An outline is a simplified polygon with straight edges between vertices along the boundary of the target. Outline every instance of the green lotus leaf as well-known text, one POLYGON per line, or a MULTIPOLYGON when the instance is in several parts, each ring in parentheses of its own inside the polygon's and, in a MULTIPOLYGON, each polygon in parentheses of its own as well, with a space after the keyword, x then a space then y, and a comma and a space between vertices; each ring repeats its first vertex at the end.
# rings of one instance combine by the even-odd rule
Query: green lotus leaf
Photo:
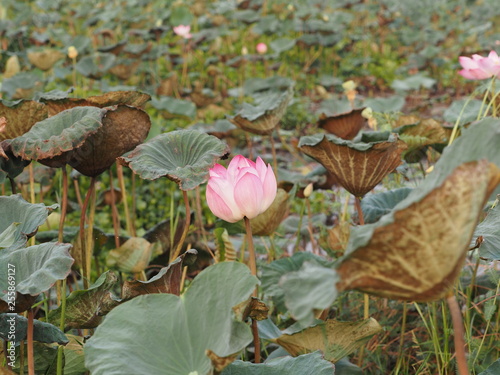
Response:
POLYGON ((13 102, 9 102, 4 100, 0 100, 0 118, 4 117, 7 123, 4 131, 0 133, 0 141, 7 139, 13 139, 22 135, 30 130, 36 123, 45 119, 48 115, 47 109, 44 104, 31 100, 21 100, 13 102))
MULTIPOLYGON (((106 313, 119 304, 119 301, 113 297, 112 290, 116 286, 118 279, 116 275, 110 271, 107 271, 98 278, 98 280, 87 289, 74 291, 66 298, 65 323, 65 329, 72 328, 83 329, 96 328, 101 321, 106 313)), ((46 320, 58 325, 61 317, 61 305, 57 309, 51 310, 46 320)))
POLYGON ((480 375, 494 375, 500 373, 500 359, 498 359, 490 365, 487 369, 479 374, 480 375))
POLYGON ((233 319, 233 307, 248 300, 257 283, 257 279, 250 274, 248 267, 238 262, 223 262, 209 267, 200 273, 182 297, 169 294, 155 294, 139 296, 113 309, 99 326, 92 337, 85 345, 85 365, 94 375, 149 374, 167 373, 171 375, 206 374, 212 372, 212 364, 206 353, 210 351, 220 357, 227 357, 237 353, 252 341, 252 335, 247 324, 233 319), (134 339, 130 340, 132 334, 134 339))
POLYGON ((159 98, 153 98, 151 101, 151 105, 155 108, 161 111, 163 116, 168 119, 178 117, 189 119, 194 119, 196 116, 196 108, 195 104, 189 101, 174 98, 170 97, 161 97, 159 98))
POLYGON ((24 296, 36 296, 41 293, 48 290, 58 280, 64 279, 69 273, 74 260, 69 254, 69 248, 72 246, 68 244, 52 243, 43 244, 15 250, 4 249, 0 251, 0 264, 9 265, 0 268, 0 312, 4 312, 8 310, 7 301, 8 303, 9 271, 11 276, 13 268, 15 271, 15 290, 17 294, 16 299, 15 312, 22 312, 25 305, 16 301, 24 296))
POLYGON ((411 188, 404 187, 380 193, 366 195, 361 202, 361 206, 364 217, 364 221, 366 224, 375 222, 383 216, 391 211, 395 206, 409 195, 413 189, 411 188))
POLYGON ((451 105, 446 110, 443 114, 444 121, 454 124, 458 121, 458 125, 464 125, 472 122, 476 120, 481 109, 484 103, 480 100, 474 99, 461 99, 453 101, 451 105))
MULTIPOLYGON (((28 319, 18 314, 0 314, 0 338, 6 341, 14 341, 18 343, 23 340, 26 340, 27 334, 28 319), (8 340, 9 330, 13 323, 15 326, 15 340, 8 340)), ((67 344, 69 340, 61 330, 55 326, 35 319, 34 321, 33 338, 36 341, 46 343, 53 343, 55 342, 62 345, 67 344)))
POLYGON ((0 183, 3 183, 7 177, 13 179, 22 173, 24 169, 31 162, 18 157, 13 155, 11 151, 9 146, 7 144, 5 151, 3 148, 2 143, 0 143, 0 183))
POLYGON ((271 92, 258 97, 254 105, 243 103, 242 109, 233 117, 228 117, 229 121, 241 128, 252 133, 263 135, 271 134, 285 113, 288 105, 293 96, 293 84, 285 92, 271 92))
POLYGON ((486 218, 477 226, 469 246, 471 247, 475 246, 478 237, 482 237, 483 240, 480 245, 479 250, 479 256, 486 259, 493 260, 500 260, 500 205, 497 204, 495 207, 490 209, 486 218))
POLYGON ((382 217, 377 223, 353 228, 346 255, 338 269, 341 276, 340 289, 353 288, 390 298, 425 301, 439 299, 449 291, 462 268, 464 259, 484 204, 500 180, 500 155, 497 151, 500 140, 500 120, 488 118, 471 125, 453 144, 445 149, 433 172, 429 174, 421 185, 415 189, 388 214, 382 217))
POLYGON ((331 134, 319 134, 312 136, 301 137, 299 147, 303 152, 317 160, 331 173, 335 176, 340 184, 353 195, 361 197, 370 191, 401 163, 401 154, 407 148, 406 144, 393 134, 377 133, 377 137, 384 136, 385 140, 372 141, 368 143, 363 141, 357 143, 347 140, 343 140, 331 134))
POLYGON ((191 190, 208 180, 209 168, 214 166, 217 160, 229 152, 229 147, 217 138, 206 134, 191 130, 180 130, 162 134, 139 146, 129 154, 118 159, 131 168, 134 172, 144 179, 154 180, 160 177, 165 176, 179 184, 181 190, 191 190))
POLYGON ((14 100, 19 99, 26 99, 31 98, 37 89, 41 89, 42 83, 40 78, 38 75, 31 72, 20 72, 10 78, 3 79, 1 87, 1 91, 6 93, 8 98, 10 98, 14 100))
POLYGON ((375 112, 396 112, 401 111, 405 104, 405 96, 395 95, 390 97, 384 98, 383 97, 377 98, 367 98, 363 103, 364 107, 369 107, 375 112))
POLYGON ((71 159, 73 151, 77 148, 81 147, 90 134, 95 133, 103 124, 102 120, 107 110, 94 107, 77 107, 63 112, 39 122, 26 133, 8 142, 14 155, 19 156, 26 160, 36 160, 50 167, 61 167, 68 163, 71 159))
POLYGON ((7 246, 11 249, 15 249, 24 245, 29 237, 35 234, 39 226, 45 222, 50 212, 58 207, 58 205, 46 206, 43 204, 31 204, 26 201, 19 195, 13 195, 11 196, 0 196, 0 207, 2 207, 2 213, 0 216, 0 237, 6 237, 5 231, 9 229, 10 246, 7 246), (19 223, 15 228, 11 227, 13 223, 19 223))
POLYGON ((295 45, 297 40, 284 37, 285 38, 282 38, 276 39, 270 42, 270 46, 275 52, 279 54, 286 51, 292 49, 295 45))
POLYGON ((272 91, 277 92, 283 92, 289 89, 289 87, 294 85, 295 82, 288 78, 277 76, 266 78, 251 78, 246 80, 244 84, 244 95, 251 96, 257 93, 263 93, 272 91))
MULTIPOLYGON (((265 295, 272 297, 278 311, 285 313, 288 309, 285 302, 285 291, 280 283, 280 281, 283 276, 292 272, 299 271, 305 262, 319 264, 329 268, 332 264, 325 259, 321 257, 308 252, 298 252, 291 257, 280 259, 263 266, 261 279, 263 291, 265 295)), ((335 286, 331 284, 331 289, 333 290, 335 286)))
POLYGON ((335 373, 333 364, 325 360, 320 352, 301 355, 295 358, 288 356, 267 361, 263 364, 255 364, 239 360, 234 362, 224 369, 221 375, 274 375, 278 374, 299 375, 332 375, 335 373))
POLYGON ((116 56, 110 53, 101 53, 97 52, 92 55, 86 56, 79 60, 76 65, 76 69, 80 73, 86 77, 94 79, 99 79, 115 64, 116 56))

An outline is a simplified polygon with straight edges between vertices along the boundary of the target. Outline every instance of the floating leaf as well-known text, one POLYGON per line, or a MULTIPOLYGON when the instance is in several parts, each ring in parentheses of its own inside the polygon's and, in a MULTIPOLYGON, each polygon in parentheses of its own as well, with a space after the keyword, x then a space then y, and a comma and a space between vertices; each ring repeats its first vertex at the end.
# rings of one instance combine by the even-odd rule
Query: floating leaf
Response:
POLYGON ((359 197, 363 196, 375 187, 384 177, 395 169, 401 162, 401 154, 406 148, 406 144, 391 133, 386 140, 367 143, 355 143, 329 134, 323 135, 319 134, 314 136, 307 136, 300 139, 299 148, 308 155, 319 161, 330 172, 336 177, 341 185, 352 194, 359 197))
POLYGON ((332 116, 321 115, 318 124, 319 127, 324 129, 328 132, 341 138, 350 140, 353 139, 366 124, 366 119, 362 115, 364 108, 354 109, 350 111, 332 116))
POLYGON ((289 272, 285 274, 280 278, 279 285, 283 291, 285 299, 285 303, 294 319, 300 322, 304 325, 310 325, 314 320, 314 314, 315 310, 321 311, 331 306, 338 294, 335 286, 339 279, 338 275, 333 269, 327 268, 316 263, 308 262, 304 262, 301 268, 297 271, 289 272))
MULTIPOLYGON (((351 241, 347 254, 338 269, 341 279, 339 290, 358 289, 365 292, 389 298, 417 301, 430 301, 440 299, 449 291, 463 266, 466 251, 483 205, 495 187, 500 181, 500 169, 484 160, 480 162, 470 162, 457 167, 451 175, 438 187, 419 200, 410 204, 403 209, 394 209, 393 214, 394 222, 387 224, 388 215, 378 227, 362 226, 372 232, 364 245, 355 247, 355 242, 351 241)), ((405 201, 409 200, 415 195, 410 195, 405 201)))
MULTIPOLYGON (((18 314, 12 314, 0 314, 0 338, 6 341, 14 341, 18 343, 27 338, 27 333, 28 319, 18 314), (14 325, 16 330, 14 331, 15 339, 9 339, 10 327, 14 325)), ((54 325, 40 321, 35 319, 33 327, 33 339, 36 341, 46 343, 57 343, 63 345, 68 343, 68 339, 62 331, 54 325)))
POLYGON ((92 106, 102 108, 117 105, 125 105, 135 107, 140 107, 146 103, 151 97, 147 94, 137 91, 113 91, 101 95, 84 98, 68 98, 70 97, 52 98, 43 97, 39 99, 47 105, 49 116, 53 116, 62 111, 68 109, 80 106, 92 106))
POLYGON ((115 308, 98 327, 95 333, 85 345, 86 366, 94 375, 145 374, 154 374, 167 373, 171 375, 206 374, 210 372, 212 367, 210 359, 205 354, 208 349, 220 357, 227 357, 238 352, 251 342, 252 336, 249 327, 242 322, 233 320, 232 307, 240 304, 249 298, 255 287, 257 280, 245 265, 235 262, 224 262, 208 267, 197 276, 182 298, 171 294, 158 294, 139 296, 115 308), (138 347, 149 348, 145 351, 137 351, 138 347), (129 339, 132 333, 134 340, 129 339), (117 352, 122 354, 116 357, 117 352))
MULTIPOLYGON (((272 297, 277 309, 281 312, 286 312, 288 310, 285 304, 285 292, 279 283, 282 276, 291 272, 298 271, 302 267, 305 262, 321 264, 327 267, 331 265, 327 260, 311 253, 305 252, 298 252, 291 257, 280 259, 264 266, 263 266, 261 279, 263 291, 265 295, 272 297)), ((334 285, 330 286, 333 290, 334 285)))
POLYGON ((409 195, 413 189, 411 188, 404 187, 380 193, 366 195, 361 202, 361 206, 364 217, 364 221, 366 224, 375 222, 381 217, 391 211, 395 206, 409 195))
POLYGON ((17 292, 15 308, 15 312, 22 312, 26 306, 19 299, 26 298, 21 295, 36 296, 41 293, 48 290, 58 280, 62 280, 69 274, 73 260, 69 254, 69 249, 71 245, 55 243, 48 243, 15 250, 11 250, 5 249, 0 251, 0 264, 12 266, 0 268, 0 312, 7 312, 8 290, 9 283, 8 280, 9 270, 15 269, 15 291, 17 292))
POLYGON ((27 238, 33 236, 36 232, 38 227, 42 225, 46 220, 50 212, 58 207, 58 205, 46 206, 43 204, 31 204, 26 201, 19 195, 13 195, 11 196, 0 196, 0 206, 2 209, 2 213, 0 216, 0 235, 9 228, 14 232, 10 233, 12 240, 10 248, 13 249, 23 246, 26 242, 27 238), (12 227, 12 223, 21 223, 15 226, 15 231, 12 227))
POLYGON ((151 243, 141 237, 131 237, 119 247, 109 252, 106 259, 106 265, 111 268, 116 268, 122 272, 138 273, 143 271, 149 264, 152 253, 152 247, 151 243))
POLYGON ((271 134, 283 116, 291 99, 293 98, 293 85, 290 85, 286 91, 282 92, 273 92, 260 96, 256 101, 256 106, 244 102, 242 109, 233 117, 228 117, 229 121, 241 128, 252 133, 263 135, 271 134))
POLYGON ((0 117, 4 117, 7 121, 4 131, 0 132, 0 141, 7 139, 13 139, 22 135, 30 130, 36 123, 45 119, 48 115, 47 109, 43 103, 30 100, 22 100, 14 102, 9 102, 2 100, 0 103, 0 117))
MULTIPOLYGON (((87 289, 74 291, 66 298, 65 321, 65 328, 86 329, 94 328, 98 326, 105 315, 120 303, 112 294, 112 289, 116 286, 118 278, 114 273, 107 271, 100 276, 96 282, 87 289)), ((61 316, 61 305, 56 309, 50 311, 47 319, 55 324, 59 324, 61 316)))
POLYGON ((500 205, 497 204, 494 208, 490 209, 486 218, 477 226, 469 246, 473 247, 480 236, 483 240, 479 248, 479 256, 491 260, 500 260, 500 205))
POLYGON ((292 356, 296 356, 318 350, 322 351, 326 360, 332 362, 336 362, 354 351, 363 345, 374 335, 382 330, 380 324, 373 318, 368 319, 355 322, 343 322, 334 320, 330 320, 312 327, 307 328, 299 332, 291 334, 284 334, 273 341, 285 348, 292 356))
POLYGON ((128 300, 144 294, 169 293, 169 294, 180 295, 182 274, 183 267, 193 263, 198 254, 196 250, 191 249, 177 258, 171 263, 167 267, 163 267, 156 276, 147 281, 133 280, 135 281, 125 281, 122 288, 122 300, 128 300))
POLYGON ((228 146, 217 138, 206 134, 191 130, 180 130, 162 134, 139 146, 126 156, 119 158, 143 179, 155 180, 160 177, 165 176, 179 184, 181 190, 191 190, 208 180, 209 169, 214 166, 217 160, 229 152, 228 146))
POLYGON ((274 375, 278 374, 297 375, 331 375, 335 374, 335 367, 328 361, 324 360, 322 354, 318 352, 301 355, 295 358, 289 356, 266 361, 264 364, 255 364, 239 360, 234 362, 225 369, 221 375, 274 375))

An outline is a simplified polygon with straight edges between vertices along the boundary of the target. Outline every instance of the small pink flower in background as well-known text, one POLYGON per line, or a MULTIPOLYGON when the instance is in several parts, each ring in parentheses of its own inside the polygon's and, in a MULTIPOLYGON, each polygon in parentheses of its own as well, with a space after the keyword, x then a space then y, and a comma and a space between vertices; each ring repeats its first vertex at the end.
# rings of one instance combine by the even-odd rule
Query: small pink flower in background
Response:
POLYGON ((460 70, 458 74, 462 75, 465 79, 480 80, 487 79, 496 76, 500 79, 500 58, 495 51, 491 51, 487 57, 475 54, 471 58, 464 56, 460 56, 459 61, 464 69, 460 70))
POLYGON ((277 192, 277 184, 275 175, 270 165, 266 165, 259 156, 255 162, 240 155, 236 155, 232 160, 227 169, 218 163, 209 171, 210 175, 206 192, 207 203, 212 212, 218 217, 226 221, 233 223, 238 221, 246 217, 251 219, 268 209, 275 199, 277 192))
POLYGON ((175 34, 180 36, 184 38, 185 39, 189 39, 193 36, 190 33, 191 28, 190 25, 179 25, 172 28, 175 34))
POLYGON ((256 47, 256 51, 260 54, 265 54, 267 51, 267 45, 264 43, 258 43, 256 47))

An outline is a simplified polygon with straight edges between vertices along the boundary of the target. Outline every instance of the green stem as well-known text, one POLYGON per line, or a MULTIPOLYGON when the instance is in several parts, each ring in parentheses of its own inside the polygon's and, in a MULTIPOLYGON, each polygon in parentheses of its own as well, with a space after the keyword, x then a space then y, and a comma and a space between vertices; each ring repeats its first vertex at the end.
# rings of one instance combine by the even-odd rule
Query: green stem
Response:
MULTIPOLYGON (((189 229, 190 223, 190 217, 191 215, 188 194, 187 196, 187 191, 183 190, 182 189, 185 208, 186 214, 184 228, 183 232, 179 241, 173 254, 170 258, 170 262, 171 262, 176 259, 179 255, 181 251, 189 229)), ((172 232, 171 231, 171 236, 173 236, 172 232)))
POLYGON ((95 178, 93 177, 90 184, 89 190, 88 190, 82 207, 80 221, 80 229, 79 233, 80 237, 81 255, 82 276, 83 278, 84 289, 88 289, 89 286, 90 272, 88 265, 90 262, 90 257, 87 253, 85 230, 86 212, 91 196, 95 187, 95 178), (89 257, 89 260, 86 258, 89 257))

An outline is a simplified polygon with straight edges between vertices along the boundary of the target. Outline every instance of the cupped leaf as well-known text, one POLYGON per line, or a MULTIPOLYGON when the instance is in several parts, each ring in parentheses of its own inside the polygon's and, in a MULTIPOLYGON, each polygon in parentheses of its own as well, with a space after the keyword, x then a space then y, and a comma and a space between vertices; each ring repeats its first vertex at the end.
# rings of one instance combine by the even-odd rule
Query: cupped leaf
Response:
MULTIPOLYGON (((371 234, 364 245, 353 248, 356 242, 351 241, 347 254, 337 270, 342 278, 338 286, 340 290, 354 289, 389 298, 419 301, 430 301, 442 298, 452 286, 462 267, 468 246, 480 213, 484 204, 493 190, 500 181, 500 169, 484 160, 479 162, 470 162, 457 167, 454 171, 441 185, 430 192, 419 201, 414 201, 403 209, 396 209, 392 212, 394 222, 388 223, 382 219, 377 223, 356 229, 358 237, 362 229, 371 234)), ((411 199, 411 194, 403 203, 411 199)))
POLYGON ((248 325, 233 319, 232 307, 240 304, 249 298, 255 287, 257 280, 245 265, 235 262, 224 262, 208 267, 197 276, 182 298, 171 294, 156 294, 139 296, 115 308, 106 318, 96 330, 94 335, 85 345, 86 366, 94 375, 135 374, 145 373, 152 374, 168 373, 172 375, 207 374, 212 370, 212 364, 206 353, 208 349, 220 357, 227 357, 240 351, 253 339, 248 325), (137 351, 137 347, 149 349, 137 351), (129 340, 132 333, 134 340, 129 340))
POLYGON ((208 180, 209 168, 214 166, 218 159, 229 153, 229 147, 217 138, 203 133, 191 130, 180 130, 162 134, 139 146, 129 154, 119 158, 143 179, 155 180, 160 177, 165 176, 179 184, 181 190, 191 190, 208 180))
POLYGON ((152 253, 152 246, 150 242, 141 237, 131 237, 119 247, 109 252, 106 259, 106 265, 111 268, 115 268, 123 272, 138 273, 143 271, 149 264, 152 253))
POLYGON ((8 142, 14 155, 19 156, 26 160, 35 160, 39 161, 43 164, 53 167, 61 167, 68 163, 71 158, 73 150, 82 146, 89 135, 95 133, 102 125, 102 119, 106 111, 95 107, 80 107, 64 111, 55 116, 51 117, 39 122, 26 133, 8 142))
POLYGON ((137 91, 113 91, 101 95, 84 98, 70 98, 66 96, 58 98, 49 98, 43 97, 39 100, 46 104, 49 116, 53 116, 67 109, 82 106, 92 106, 102 108, 117 105, 126 105, 134 107, 140 107, 146 103, 151 97, 147 94, 137 91))
MULTIPOLYGON (((103 126, 97 129, 97 131, 89 136, 80 148, 73 153, 69 162, 71 166, 84 175, 91 177, 97 176, 111 167, 118 157, 133 149, 145 140, 151 127, 151 122, 148 114, 144 111, 137 108, 124 105, 117 105, 119 106, 106 107, 104 115, 102 119, 103 126)), ((87 108, 98 108, 92 107, 84 107, 87 108)))
POLYGON ((92 55, 86 56, 80 59, 76 65, 76 69, 83 75, 89 78, 96 79, 100 79, 114 64, 116 60, 116 56, 110 53, 95 53, 92 55))
POLYGON ((22 135, 30 130, 36 123, 45 119, 48 115, 47 109, 44 104, 31 100, 20 100, 15 102, 0 101, 0 118, 4 117, 6 121, 6 125, 4 129, 0 134, 0 141, 7 139, 13 139, 22 135))
POLYGON ((335 270, 323 266, 316 263, 305 262, 299 270, 287 273, 280 278, 279 285, 282 289, 285 297, 285 303, 294 319, 298 321, 305 326, 310 325, 314 320, 314 313, 329 308, 336 298, 338 294, 335 286, 339 279, 335 270))
MULTIPOLYGON (((285 302, 285 292, 280 284, 280 279, 285 275, 292 272, 300 270, 305 262, 320 264, 324 265, 326 267, 331 266, 332 263, 321 257, 308 252, 298 252, 291 257, 280 259, 264 266, 263 266, 261 279, 262 283, 262 287, 265 295, 272 297, 277 308, 280 312, 284 312, 288 311, 285 302)), ((335 287, 332 284, 332 289, 335 287)))
POLYGON ((323 323, 305 329, 299 332, 291 334, 284 334, 272 341, 280 345, 293 356, 297 356, 303 354, 319 350, 324 353, 324 358, 331 362, 336 362, 343 358, 357 349, 365 343, 374 335, 382 330, 380 324, 373 318, 368 319, 355 322, 344 322, 333 320, 328 320, 323 323))
POLYGON ((363 142, 357 143, 341 139, 333 135, 327 134, 323 135, 307 136, 300 139, 299 147, 303 152, 317 160, 330 172, 335 176, 343 187, 355 196, 362 197, 380 183, 384 177, 395 169, 401 162, 401 154, 408 146, 391 133, 387 139, 367 143, 363 142))
POLYGON ((238 360, 234 362, 224 369, 221 375, 275 375, 279 374, 298 375, 333 375, 335 372, 335 367, 329 362, 325 360, 320 352, 301 355, 295 358, 288 356, 267 361, 263 364, 255 364, 238 360))
POLYGON ((38 227, 45 222, 50 212, 58 207, 57 205, 47 206, 43 204, 32 204, 26 201, 19 195, 14 195, 10 196, 0 196, 0 206, 2 209, 2 213, 0 216, 0 236, 6 238, 4 232, 10 227, 9 234, 10 242, 9 248, 14 249, 23 246, 26 242, 27 238, 35 234, 38 227), (19 223, 19 224, 12 227, 13 223, 19 223))
POLYGON ((473 247, 476 243, 479 237, 483 237, 479 249, 479 256, 486 259, 493 260, 500 260, 500 205, 497 204, 495 207, 490 209, 485 220, 478 225, 475 231, 469 246, 473 247))
MULTIPOLYGON (((65 328, 88 329, 97 327, 105 315, 113 308, 119 304, 119 301, 113 297, 112 290, 116 286, 118 278, 114 273, 107 271, 101 275, 97 281, 87 289, 74 291, 66 298, 65 319, 65 328)), ((56 309, 50 311, 47 320, 55 324, 59 324, 61 316, 61 305, 56 309)))
POLYGON ((35 296, 49 289, 58 280, 64 279, 70 272, 73 260, 69 254, 69 249, 71 245, 67 244, 53 243, 46 243, 16 250, 0 249, 0 264, 11 266, 0 267, 0 312, 7 311, 8 294, 9 280, 9 270, 15 269, 15 290, 17 293, 16 299, 15 312, 22 312, 26 304, 18 303, 18 299, 24 299, 23 295, 35 296))
POLYGON ((365 118, 362 115, 364 108, 354 109, 348 112, 342 113, 332 116, 321 115, 318 122, 318 126, 330 133, 347 140, 352 140, 359 132, 363 128, 367 122, 365 118))
POLYGON ((171 263, 167 267, 163 267, 156 276, 147 281, 133 280, 135 281, 125 281, 122 288, 122 300, 128 300, 144 294, 169 293, 169 294, 180 295, 182 274, 183 267, 193 263, 198 255, 197 250, 191 249, 177 258, 171 263))
MULTIPOLYGON (((0 338, 6 341, 14 341, 18 343, 27 338, 27 333, 28 319, 20 315, 7 313, 9 314, 0 314, 0 338), (15 327, 14 335, 15 339, 9 339, 10 327, 14 325, 15 327)), ((62 345, 67 344, 69 341, 63 332, 55 326, 35 319, 34 322, 33 340, 44 343, 53 343, 55 342, 62 345)))
POLYGON ((227 117, 231 122, 242 129, 256 134, 263 135, 271 134, 285 113, 288 105, 293 96, 293 84, 285 92, 271 92, 258 97, 254 106, 244 102, 242 109, 233 117, 227 117))
POLYGON ((31 162, 18 157, 14 156, 10 150, 10 148, 7 144, 4 150, 1 142, 0 144, 0 183, 3 183, 6 177, 13 179, 22 173, 24 169, 31 162))
POLYGON ((361 202, 361 206, 364 217, 364 222, 367 224, 376 222, 381 217, 391 211, 395 206, 409 195, 413 189, 411 188, 404 187, 380 193, 366 195, 361 202))

